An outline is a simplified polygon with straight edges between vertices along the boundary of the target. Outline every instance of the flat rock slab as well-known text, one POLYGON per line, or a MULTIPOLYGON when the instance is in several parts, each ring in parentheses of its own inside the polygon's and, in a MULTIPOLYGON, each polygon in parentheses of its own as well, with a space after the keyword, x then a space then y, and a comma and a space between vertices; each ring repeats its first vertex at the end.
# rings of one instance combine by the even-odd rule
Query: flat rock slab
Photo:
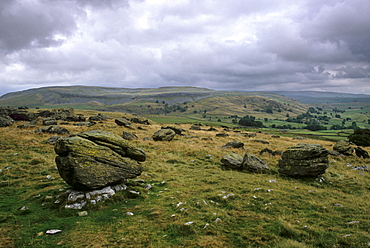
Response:
POLYGON ((145 153, 140 149, 136 148, 121 137, 112 133, 101 131, 87 131, 72 137, 58 139, 55 147, 55 151, 58 155, 56 158, 57 167, 60 175, 68 184, 77 189, 82 190, 98 189, 109 185, 113 185, 121 183, 130 178, 134 178, 140 175, 142 171, 142 167, 138 161, 145 161, 146 157, 145 153))

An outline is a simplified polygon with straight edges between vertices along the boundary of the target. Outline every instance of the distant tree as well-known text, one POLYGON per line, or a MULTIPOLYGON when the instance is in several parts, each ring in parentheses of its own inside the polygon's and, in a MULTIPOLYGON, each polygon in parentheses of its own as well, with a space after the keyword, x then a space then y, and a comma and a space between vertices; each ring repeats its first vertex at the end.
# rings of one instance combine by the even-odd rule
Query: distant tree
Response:
POLYGON ((368 129, 358 129, 354 130, 353 134, 352 134, 348 137, 349 141, 354 143, 355 144, 359 146, 363 146, 367 147, 370 146, 370 130, 368 129))

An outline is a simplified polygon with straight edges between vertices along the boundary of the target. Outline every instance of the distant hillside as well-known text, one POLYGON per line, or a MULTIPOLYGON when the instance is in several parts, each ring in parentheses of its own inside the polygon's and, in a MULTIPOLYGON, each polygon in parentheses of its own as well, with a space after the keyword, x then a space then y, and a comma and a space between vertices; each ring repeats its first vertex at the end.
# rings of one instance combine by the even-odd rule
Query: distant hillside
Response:
POLYGON ((168 115, 194 117, 224 118, 228 116, 238 116, 253 115, 258 117, 279 118, 287 115, 297 115, 307 111, 309 106, 284 96, 275 93, 257 92, 218 91, 204 88, 194 87, 172 87, 150 88, 139 88, 135 89, 81 86, 69 86, 65 87, 47 87, 10 93, 0 97, 0 106, 8 106, 13 107, 26 106, 32 108, 38 107, 42 108, 73 107, 79 109, 93 109, 103 111, 118 111, 144 115, 168 115))

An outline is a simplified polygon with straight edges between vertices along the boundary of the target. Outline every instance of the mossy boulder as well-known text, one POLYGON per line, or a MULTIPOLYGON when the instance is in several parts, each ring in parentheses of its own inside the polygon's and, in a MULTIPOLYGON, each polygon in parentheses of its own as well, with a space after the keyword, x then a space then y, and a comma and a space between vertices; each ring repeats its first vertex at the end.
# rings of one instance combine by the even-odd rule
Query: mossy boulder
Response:
POLYGON ((353 153, 354 149, 355 148, 351 146, 349 142, 342 140, 340 140, 334 144, 333 149, 335 151, 339 152, 339 153, 347 156, 351 156, 353 153))
POLYGON ((281 159, 278 163, 280 173, 283 174, 294 177, 315 177, 319 175, 324 174, 326 170, 329 166, 328 157, 328 152, 325 148, 318 144, 299 144, 289 148, 283 152, 281 159))
POLYGON ((174 137, 176 134, 177 133, 173 130, 168 128, 166 129, 161 129, 155 132, 152 136, 153 140, 156 141, 171 141, 174 137))
POLYGON ((134 178, 138 176, 142 173, 142 167, 138 161, 146 161, 146 155, 142 150, 135 147, 119 136, 105 131, 87 131, 72 137, 64 138, 60 138, 55 145, 55 151, 58 155, 56 158, 57 167, 60 175, 68 184, 77 189, 84 190, 98 189, 110 185, 120 184, 130 178, 134 178))

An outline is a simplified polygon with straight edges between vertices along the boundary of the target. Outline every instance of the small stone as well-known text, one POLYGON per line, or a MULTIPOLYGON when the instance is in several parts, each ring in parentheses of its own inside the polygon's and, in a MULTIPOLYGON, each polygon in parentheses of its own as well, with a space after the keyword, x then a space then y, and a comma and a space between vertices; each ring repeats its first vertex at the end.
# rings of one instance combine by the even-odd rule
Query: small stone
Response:
POLYGON ((78 216, 87 216, 88 214, 88 212, 86 211, 80 211, 82 212, 78 212, 78 216))
POLYGON ((352 222, 347 222, 347 224, 356 224, 360 222, 358 221, 350 221, 352 222))
POLYGON ((190 225, 194 223, 193 221, 189 221, 191 222, 187 222, 183 225, 190 225))
POLYGON ((131 212, 126 212, 126 215, 133 216, 135 214, 131 212))
POLYGON ((44 233, 52 235, 59 233, 63 232, 61 231, 63 230, 55 229, 52 229, 48 230, 44 233))

